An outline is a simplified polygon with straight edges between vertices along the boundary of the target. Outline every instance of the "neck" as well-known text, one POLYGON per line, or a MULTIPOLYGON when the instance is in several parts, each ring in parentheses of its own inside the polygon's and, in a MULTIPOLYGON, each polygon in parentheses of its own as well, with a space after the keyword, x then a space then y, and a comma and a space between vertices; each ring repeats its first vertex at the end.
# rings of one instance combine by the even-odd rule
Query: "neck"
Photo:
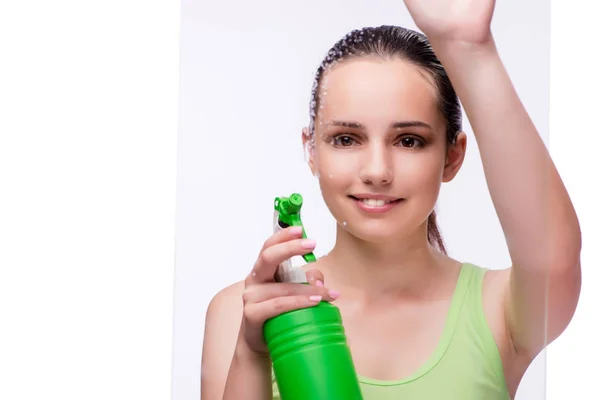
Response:
POLYGON ((408 298, 417 296, 421 297, 436 281, 435 277, 439 277, 442 264, 448 265, 448 258, 439 252, 430 245, 427 239, 426 224, 410 236, 384 243, 377 243, 367 242, 352 235, 338 225, 336 243, 332 250, 323 260, 323 269, 338 288, 353 297, 380 299, 385 299, 391 296, 408 298))

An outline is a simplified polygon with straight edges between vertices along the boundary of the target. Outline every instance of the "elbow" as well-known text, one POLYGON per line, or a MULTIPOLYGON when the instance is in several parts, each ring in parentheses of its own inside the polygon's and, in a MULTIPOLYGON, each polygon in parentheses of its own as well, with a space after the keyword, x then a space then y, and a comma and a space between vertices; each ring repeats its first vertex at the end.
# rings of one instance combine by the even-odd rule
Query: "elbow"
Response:
POLYGON ((540 244, 543 251, 538 253, 537 262, 527 264, 533 267, 541 268, 544 274, 549 274, 551 279, 554 277, 559 278, 576 277, 580 275, 581 271, 580 263, 582 246, 582 238, 580 228, 577 219, 566 219, 560 228, 553 223, 546 232, 544 241, 540 244))
POLYGON ((545 236, 546 252, 545 262, 549 269, 549 273, 558 277, 578 277, 581 271, 580 262, 582 247, 582 238, 581 229, 578 217, 572 204, 570 202, 560 207, 553 207, 548 216, 545 236))
POLYGON ((551 273, 556 274, 562 277, 580 277, 581 273, 581 255, 582 245, 581 232, 577 223, 574 228, 566 231, 558 239, 554 241, 554 250, 549 253, 553 255, 548 261, 551 273))

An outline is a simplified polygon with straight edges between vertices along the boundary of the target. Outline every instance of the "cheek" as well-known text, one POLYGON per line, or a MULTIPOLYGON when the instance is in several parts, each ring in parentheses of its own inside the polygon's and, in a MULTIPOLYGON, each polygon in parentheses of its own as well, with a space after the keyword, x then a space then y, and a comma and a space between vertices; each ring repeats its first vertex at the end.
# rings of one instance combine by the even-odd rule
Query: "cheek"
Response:
POLYGON ((321 191, 325 201, 329 206, 335 208, 335 203, 330 203, 338 196, 347 192, 349 187, 353 186, 357 179, 358 173, 355 163, 351 161, 352 157, 327 150, 317 151, 314 161, 315 169, 321 191))
POLYGON ((356 180, 357 172, 353 166, 353 164, 335 157, 323 157, 315 163, 318 178, 322 189, 326 191, 329 190, 345 188, 355 180, 356 180))
POLYGON ((319 179, 323 179, 325 183, 329 183, 333 184, 337 181, 345 181, 353 176, 356 176, 356 172, 352 167, 351 157, 346 154, 342 154, 327 148, 327 145, 323 144, 316 149, 314 160, 314 168, 318 175, 319 179))
POLYGON ((433 152, 403 155, 399 156, 396 163, 394 178, 400 186, 404 186, 414 192, 432 193, 437 191, 441 185, 444 163, 443 157, 437 152, 433 152))

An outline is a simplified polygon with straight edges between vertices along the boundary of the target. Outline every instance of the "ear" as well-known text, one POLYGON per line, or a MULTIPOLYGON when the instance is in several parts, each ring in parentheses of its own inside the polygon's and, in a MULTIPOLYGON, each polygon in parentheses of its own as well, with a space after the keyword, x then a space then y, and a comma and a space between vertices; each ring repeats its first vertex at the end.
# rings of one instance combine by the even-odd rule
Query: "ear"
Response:
POLYGON ((314 176, 316 172, 314 165, 314 150, 311 141, 310 133, 308 128, 304 127, 302 130, 302 143, 304 151, 308 158, 308 162, 311 172, 314 176))
POLYGON ((467 138, 465 132, 459 132, 456 139, 455 143, 449 146, 447 151, 446 162, 443 173, 443 182, 448 182, 452 180, 456 175, 460 169, 463 163, 465 157, 466 151, 467 138))

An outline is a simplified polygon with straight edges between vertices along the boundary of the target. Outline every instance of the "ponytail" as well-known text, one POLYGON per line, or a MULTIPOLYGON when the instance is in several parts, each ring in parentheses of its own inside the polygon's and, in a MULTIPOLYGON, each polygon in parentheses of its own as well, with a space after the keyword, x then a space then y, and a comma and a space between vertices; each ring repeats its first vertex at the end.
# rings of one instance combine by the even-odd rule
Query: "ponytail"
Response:
POLYGON ((443 253, 447 255, 447 253, 440 231, 436 221, 436 214, 434 210, 428 217, 427 226, 427 234, 429 243, 435 247, 443 253))

